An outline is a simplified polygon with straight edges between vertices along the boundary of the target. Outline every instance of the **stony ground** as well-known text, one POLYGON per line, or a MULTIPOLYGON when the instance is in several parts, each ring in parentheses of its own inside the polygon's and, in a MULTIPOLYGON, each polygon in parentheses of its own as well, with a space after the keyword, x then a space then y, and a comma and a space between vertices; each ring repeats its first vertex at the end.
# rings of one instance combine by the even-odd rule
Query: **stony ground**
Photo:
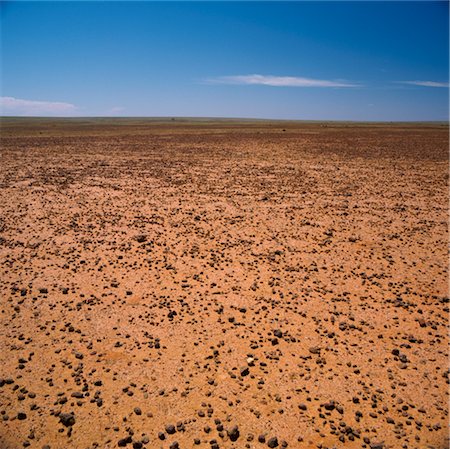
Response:
POLYGON ((448 127, 435 125, 376 126, 264 123, 106 123, 4 121, 2 129, 0 180, 0 296, 0 449, 33 448, 212 448, 448 448, 448 307, 447 239, 448 127))

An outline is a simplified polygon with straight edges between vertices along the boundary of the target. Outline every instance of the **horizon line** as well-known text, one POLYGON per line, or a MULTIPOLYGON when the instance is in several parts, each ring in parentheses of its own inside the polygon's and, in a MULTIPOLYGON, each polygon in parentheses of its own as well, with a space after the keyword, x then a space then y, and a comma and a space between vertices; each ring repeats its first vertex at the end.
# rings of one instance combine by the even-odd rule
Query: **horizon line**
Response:
POLYGON ((141 119, 171 121, 182 120, 186 121, 207 120, 212 120, 223 121, 227 120, 234 121, 248 121, 261 122, 265 121, 278 122, 288 122, 343 123, 434 123, 450 125, 450 119, 434 120, 365 120, 343 119, 294 119, 272 118, 238 117, 212 116, 124 116, 110 116, 106 115, 90 116, 34 116, 36 115, 26 116, 0 115, 0 120, 7 119, 20 119, 29 120, 37 119, 60 120, 99 119, 119 120, 128 119, 141 119))

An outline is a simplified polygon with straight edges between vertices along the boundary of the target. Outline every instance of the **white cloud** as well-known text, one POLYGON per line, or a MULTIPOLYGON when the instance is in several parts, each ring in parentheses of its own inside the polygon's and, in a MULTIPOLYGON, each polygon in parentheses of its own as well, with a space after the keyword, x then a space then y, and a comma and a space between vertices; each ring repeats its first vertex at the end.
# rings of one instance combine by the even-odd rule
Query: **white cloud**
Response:
POLYGON ((215 84, 230 84, 253 85, 262 85, 280 87, 338 87, 342 88, 355 87, 361 87, 360 85, 340 80, 322 80, 302 77, 278 76, 253 74, 251 75, 223 76, 206 80, 207 82, 215 84))
POLYGON ((1 114, 28 116, 50 115, 55 116, 59 116, 72 115, 77 109, 75 105, 63 102, 57 102, 39 101, 20 99, 12 97, 0 97, 0 108, 1 114))
POLYGON ((115 106, 108 110, 107 113, 109 115, 115 115, 119 114, 124 111, 125 111, 125 108, 119 106, 115 106))
POLYGON ((449 88, 449 83, 438 82, 432 81, 401 81, 400 83, 404 84, 420 86, 427 87, 449 88))

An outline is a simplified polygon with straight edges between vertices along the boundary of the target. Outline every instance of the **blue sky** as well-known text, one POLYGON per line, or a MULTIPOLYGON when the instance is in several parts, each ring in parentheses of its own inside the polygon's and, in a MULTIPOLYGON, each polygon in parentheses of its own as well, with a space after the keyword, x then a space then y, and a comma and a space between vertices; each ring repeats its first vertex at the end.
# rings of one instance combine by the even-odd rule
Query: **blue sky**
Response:
POLYGON ((1 114, 7 115, 106 116, 183 116, 273 118, 320 120, 448 120, 448 32, 448 2, 335 2, 1 2, 1 114))

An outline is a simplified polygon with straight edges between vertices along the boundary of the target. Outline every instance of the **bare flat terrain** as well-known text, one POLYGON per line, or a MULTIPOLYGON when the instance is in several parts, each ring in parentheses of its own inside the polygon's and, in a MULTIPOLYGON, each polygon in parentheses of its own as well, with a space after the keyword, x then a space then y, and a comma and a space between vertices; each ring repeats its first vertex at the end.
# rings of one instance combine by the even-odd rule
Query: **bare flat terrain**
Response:
POLYGON ((447 265, 448 214, 448 126, 436 124, 352 124, 239 121, 127 120, 46 120, 2 119, 0 186, 0 312, 0 448, 172 448, 408 448, 448 448, 448 278, 447 265))

